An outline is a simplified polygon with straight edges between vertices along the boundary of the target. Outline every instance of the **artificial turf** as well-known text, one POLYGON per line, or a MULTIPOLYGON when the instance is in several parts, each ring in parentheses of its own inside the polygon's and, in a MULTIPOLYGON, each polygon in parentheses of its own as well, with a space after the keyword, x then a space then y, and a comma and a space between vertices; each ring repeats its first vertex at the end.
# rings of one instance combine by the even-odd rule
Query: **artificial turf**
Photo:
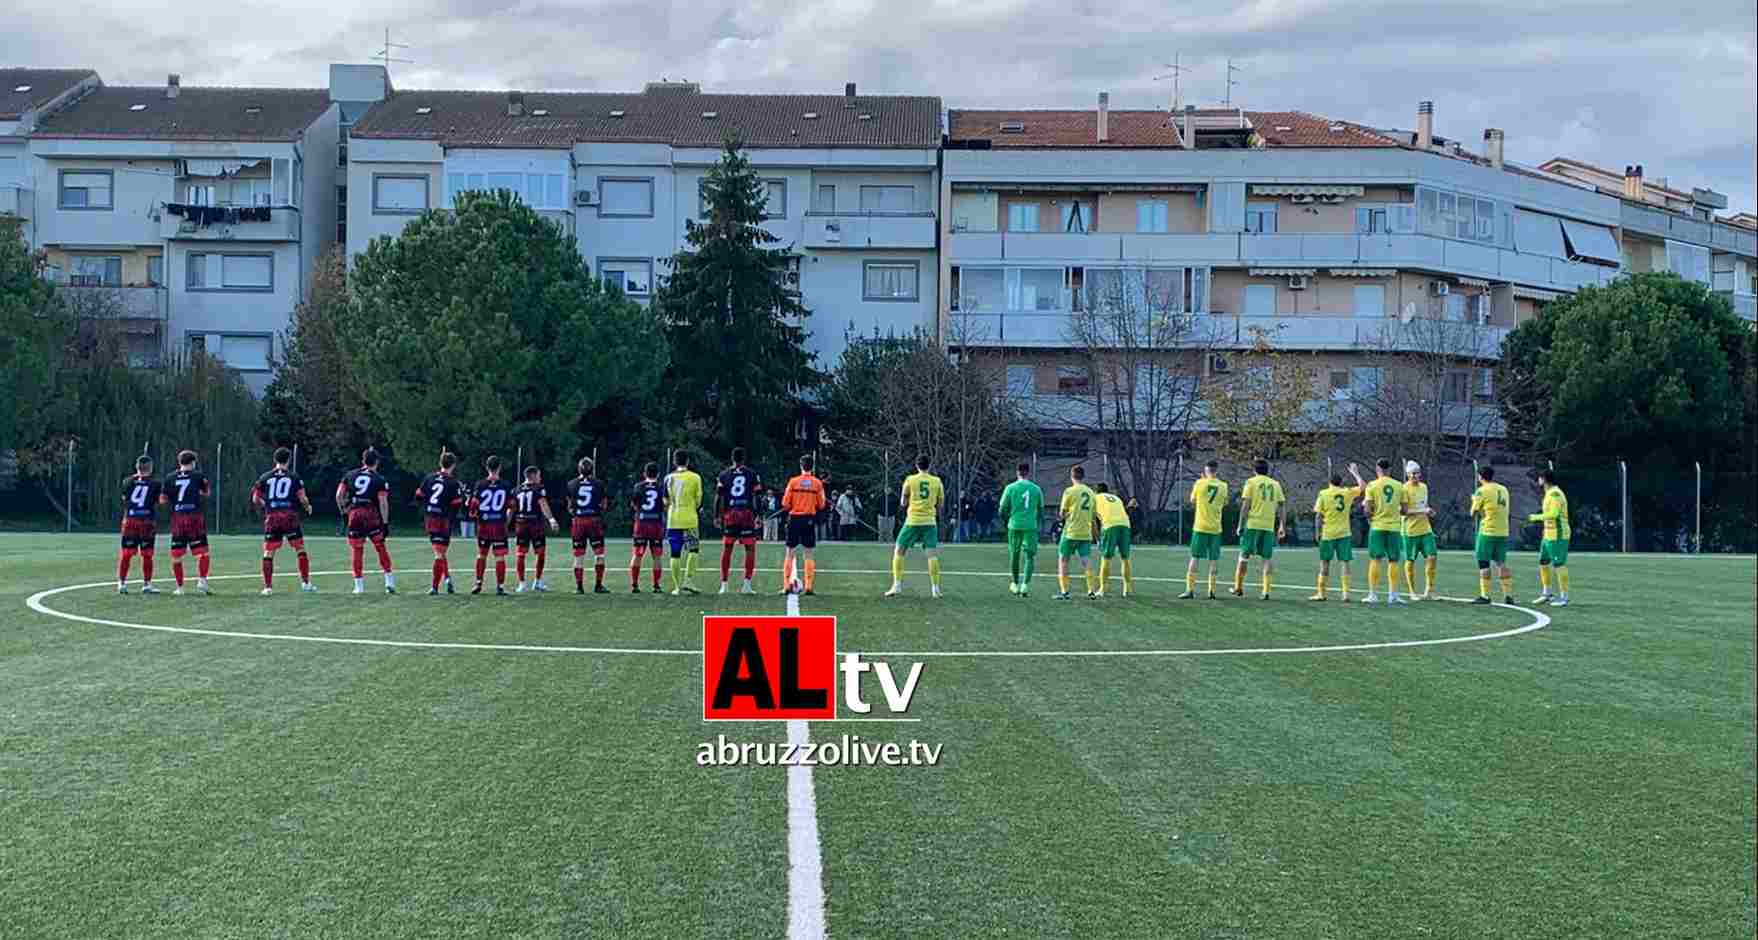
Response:
MULTIPOLYGON (((814 775, 829 934, 844 937, 1750 937, 1755 929, 1754 559, 1576 555, 1573 605, 1542 630, 1482 642, 1329 653, 928 658, 905 725, 813 724, 812 736, 943 745, 939 767, 819 767, 814 775)), ((697 767, 702 740, 784 740, 780 724, 702 724, 700 660, 671 655, 384 647, 140 631, 54 618, 26 609, 25 597, 49 587, 114 579, 111 538, 0 535, 0 937, 771 937, 785 934, 788 878, 786 771, 777 767, 697 767)), ((908 596, 882 601, 889 551, 869 544, 821 546, 818 590, 802 611, 837 614, 843 650, 890 651, 900 674, 913 653, 1202 650, 1368 643, 1470 636, 1528 624, 1524 611, 1432 602, 1401 609, 1311 602, 1312 553, 1284 551, 1275 600, 1239 599, 1176 601, 1185 557, 1177 549, 1138 548, 1138 598, 1053 601, 1054 553, 1044 551, 1031 598, 1008 595, 1001 546, 948 546, 945 599, 928 599, 921 558, 912 555, 908 596)), ((54 594, 49 607, 95 618, 231 632, 428 642, 694 650, 704 611, 779 611, 776 547, 764 545, 758 597, 627 595, 626 546, 612 544, 611 595, 574 597, 561 542, 546 596, 425 598, 425 543, 395 541, 404 595, 348 596, 346 575, 320 575, 318 596, 296 594, 285 553, 275 597, 256 597, 254 542, 216 539, 215 597, 119 596, 104 587, 54 594)), ((1441 559, 1441 593, 1474 593, 1470 559, 1451 553, 1441 559)), ((311 541, 319 572, 345 568, 341 541, 311 541)), ((1532 555, 1515 558, 1522 602, 1536 593, 1532 555)), ((711 589, 718 546, 710 546, 697 586, 711 589)))

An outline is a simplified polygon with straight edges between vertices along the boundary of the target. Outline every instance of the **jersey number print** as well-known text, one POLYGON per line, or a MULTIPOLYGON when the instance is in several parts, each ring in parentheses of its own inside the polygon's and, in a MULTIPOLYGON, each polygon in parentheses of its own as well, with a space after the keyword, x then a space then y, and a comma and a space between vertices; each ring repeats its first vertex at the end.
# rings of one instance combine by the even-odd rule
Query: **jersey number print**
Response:
POLYGON ((480 498, 479 505, 480 509, 490 512, 497 512, 503 509, 506 501, 507 490, 486 490, 480 498))

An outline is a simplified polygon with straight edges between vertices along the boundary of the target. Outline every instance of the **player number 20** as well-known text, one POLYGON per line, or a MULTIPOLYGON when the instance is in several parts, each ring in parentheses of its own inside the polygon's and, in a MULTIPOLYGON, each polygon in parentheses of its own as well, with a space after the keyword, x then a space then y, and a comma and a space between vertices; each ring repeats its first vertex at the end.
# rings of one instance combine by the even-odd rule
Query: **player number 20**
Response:
POLYGON ((482 511, 493 512, 500 512, 505 506, 507 492, 503 490, 485 490, 479 498, 479 507, 482 511))

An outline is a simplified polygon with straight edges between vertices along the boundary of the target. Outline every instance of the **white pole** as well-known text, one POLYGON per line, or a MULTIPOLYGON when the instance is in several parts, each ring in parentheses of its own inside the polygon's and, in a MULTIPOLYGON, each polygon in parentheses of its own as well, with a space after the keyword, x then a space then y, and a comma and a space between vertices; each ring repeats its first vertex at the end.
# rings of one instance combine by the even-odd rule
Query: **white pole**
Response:
POLYGON ((1702 539, 1701 534, 1702 481, 1701 462, 1694 462, 1696 474, 1695 519, 1695 528, 1694 549, 1695 553, 1701 554, 1702 539))
POLYGON ((215 533, 220 535, 223 531, 223 516, 221 510, 221 499, 223 491, 221 476, 223 457, 223 441, 216 443, 215 454, 214 477, 212 484, 214 500, 215 533))
POLYGON ((1620 509, 1622 540, 1621 551, 1627 553, 1629 549, 1629 522, 1628 517, 1629 509, 1627 489, 1627 467, 1625 461, 1619 460, 1618 464, 1620 483, 1620 509))
POLYGON ((1184 501, 1178 494, 1178 488, 1182 482, 1183 453, 1181 451, 1177 459, 1177 469, 1172 489, 1171 498, 1177 501, 1177 529, 1175 533, 1175 545, 1182 545, 1182 527, 1184 515, 1183 509, 1184 501))
POLYGON ((68 442, 68 453, 66 483, 66 502, 65 506, 66 518, 66 531, 71 533, 73 522, 72 516, 73 498, 74 452, 74 441, 70 438, 68 442))

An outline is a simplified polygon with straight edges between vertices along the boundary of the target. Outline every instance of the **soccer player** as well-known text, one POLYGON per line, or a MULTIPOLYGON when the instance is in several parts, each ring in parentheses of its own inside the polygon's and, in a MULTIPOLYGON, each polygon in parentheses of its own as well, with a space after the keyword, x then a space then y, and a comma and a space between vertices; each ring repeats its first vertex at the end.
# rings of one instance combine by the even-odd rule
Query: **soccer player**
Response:
POLYGON ((1241 513, 1236 533, 1240 538, 1240 550, 1231 594, 1242 597, 1249 559, 1254 555, 1261 558, 1261 599, 1270 600, 1274 568, 1273 555, 1276 542, 1285 536, 1285 494, 1280 483, 1268 475, 1269 465, 1266 459, 1258 458, 1253 465, 1254 475, 1246 480, 1240 489, 1241 513))
POLYGON ((817 517, 828 505, 823 483, 814 474, 814 459, 810 454, 800 457, 800 473, 788 480, 783 492, 781 507, 788 515, 786 530, 781 593, 790 593, 802 588, 805 595, 814 594, 815 562, 812 556, 816 541, 817 517), (800 560, 796 568, 796 550, 800 560))
POLYGON ((475 564, 475 579, 471 594, 482 594, 488 556, 492 552, 495 558, 496 596, 509 596, 504 587, 508 546, 508 513, 512 490, 500 477, 501 459, 496 455, 490 455, 483 461, 487 477, 476 484, 468 504, 471 518, 476 521, 478 552, 475 564))
POLYGON ((1198 564, 1205 559, 1209 562, 1207 582, 1209 600, 1216 599, 1216 582, 1221 551, 1223 511, 1228 500, 1228 484, 1218 479, 1218 461, 1210 460, 1205 463, 1201 476, 1194 483, 1187 500, 1193 504, 1194 514, 1190 556, 1185 580, 1186 590, 1178 596, 1181 600, 1196 598, 1195 590, 1198 564))
POLYGON ((664 491, 658 480, 659 468, 657 463, 649 462, 644 466, 642 479, 635 485, 631 495, 630 505, 633 512, 633 547, 630 565, 631 593, 640 593, 639 578, 642 555, 650 550, 652 555, 652 593, 662 593, 664 522, 666 508, 664 491))
POLYGON ((1120 556, 1123 597, 1131 597, 1133 593, 1133 579, 1131 557, 1131 536, 1130 519, 1125 505, 1119 497, 1109 492, 1108 484, 1101 482, 1094 487, 1096 494, 1095 508, 1100 530, 1100 554, 1097 596, 1104 597, 1108 581, 1110 560, 1114 556, 1120 556))
POLYGON ((370 540, 374 546, 381 569, 386 594, 395 594, 395 578, 391 559, 386 546, 389 486, 384 477, 379 474, 380 454, 370 446, 362 453, 362 464, 339 481, 335 494, 338 510, 345 515, 347 540, 350 547, 354 594, 364 594, 363 562, 364 542, 370 540))
POLYGON ((1542 512, 1528 516, 1530 522, 1542 522, 1544 527, 1539 560, 1539 576, 1541 583, 1541 593, 1532 603, 1561 607, 1569 604, 1569 577, 1567 562, 1571 534, 1567 498, 1556 482, 1554 470, 1546 469, 1538 472, 1538 482, 1543 491, 1542 512), (1553 568, 1556 593, 1552 592, 1553 568))
POLYGON ((944 501, 944 488, 941 480, 930 472, 931 462, 926 454, 917 457, 915 462, 916 472, 904 479, 899 503, 905 508, 905 523, 899 530, 895 543, 892 563, 893 583, 884 596, 896 596, 902 593, 905 556, 911 547, 920 544, 927 555, 932 597, 942 597, 938 541, 938 513, 944 501))
POLYGON ((152 584, 153 562, 156 546, 156 510, 163 491, 160 482, 152 478, 153 460, 144 454, 136 459, 136 472, 123 480, 124 513, 121 525, 117 593, 126 594, 128 573, 134 554, 139 553, 142 559, 142 594, 155 594, 159 591, 152 584))
POLYGON ((549 504, 538 466, 527 466, 524 471, 524 481, 513 492, 514 535, 516 548, 516 593, 548 591, 543 579, 546 557, 547 531, 557 531, 558 526, 549 504), (531 581, 526 580, 526 561, 528 553, 535 553, 535 568, 531 581))
POLYGON ((1390 477, 1391 461, 1384 457, 1376 462, 1376 479, 1370 484, 1364 483, 1352 464, 1350 473, 1364 490, 1364 505, 1370 519, 1368 538, 1368 591, 1361 602, 1373 605, 1378 599, 1376 593, 1381 565, 1384 564, 1387 584, 1387 604, 1407 604, 1398 593, 1397 587, 1401 556, 1403 519, 1409 506, 1409 498, 1402 483, 1390 477))
POLYGON ((584 554, 589 545, 594 555, 594 593, 610 593, 604 584, 605 564, 605 541, 604 512, 608 502, 606 488, 595 476, 595 468, 591 459, 582 457, 577 464, 579 475, 569 482, 571 514, 571 535, 573 558, 573 570, 577 594, 584 594, 584 554))
POLYGON ((731 453, 731 466, 718 475, 716 491, 716 512, 721 522, 723 544, 720 565, 720 594, 727 594, 734 542, 744 545, 744 561, 742 594, 755 594, 751 583, 755 568, 758 525, 756 517, 756 500, 763 487, 759 475, 745 464, 746 454, 744 447, 735 447, 731 453))
POLYGON ((423 478, 417 490, 417 499, 423 505, 424 524, 434 555, 429 596, 437 596, 443 580, 447 594, 454 593, 452 580, 449 574, 449 549, 453 519, 458 508, 464 502, 464 488, 454 475, 456 456, 448 451, 442 451, 437 470, 423 478))
POLYGON ((998 510, 1006 526, 1011 567, 1010 592, 1027 597, 1034 573, 1044 499, 1041 488, 1029 478, 1031 467, 1030 462, 1020 462, 1016 468, 1017 478, 1002 491, 998 510))
POLYGON ((1409 498, 1410 510, 1404 517, 1403 544, 1405 578, 1412 599, 1436 600, 1435 587, 1437 577, 1437 541, 1430 522, 1435 513, 1429 503, 1425 475, 1419 463, 1408 459, 1405 464, 1405 490, 1409 498), (1416 592, 1416 560, 1419 555, 1425 559, 1422 595, 1416 592))
MULTIPOLYGON (((1329 478, 1330 485, 1319 492, 1313 507, 1316 529, 1319 533, 1319 551, 1320 567, 1317 579, 1317 591, 1309 600, 1326 601, 1331 562, 1335 560, 1341 563, 1340 581, 1343 601, 1348 601, 1350 586, 1350 564, 1352 560, 1352 533, 1350 514, 1354 500, 1362 497, 1362 486, 1344 487, 1342 474, 1334 473, 1329 478)), ((1357 473, 1355 465, 1349 464, 1350 473, 1357 473)))
POLYGON ((1077 464, 1070 469, 1070 484, 1063 492, 1060 500, 1058 517, 1063 526, 1058 545, 1058 579, 1059 591, 1054 598, 1060 600, 1070 600, 1068 567, 1070 557, 1079 556, 1088 597, 1095 599, 1098 585, 1090 561, 1095 526, 1094 509, 1096 494, 1084 482, 1084 467, 1077 464))
POLYGON ((204 596, 211 593, 208 582, 210 567, 209 545, 203 509, 205 498, 211 494, 211 483, 197 467, 197 454, 190 449, 178 453, 178 469, 164 483, 160 501, 169 503, 172 511, 171 554, 176 587, 173 593, 181 596, 185 582, 183 557, 186 552, 196 555, 198 570, 197 588, 204 596))
POLYGON ((702 479, 691 467, 689 455, 680 449, 674 456, 675 469, 664 478, 664 486, 667 496, 668 510, 666 535, 671 558, 673 595, 698 594, 693 582, 699 560, 700 548, 699 534, 702 479))
POLYGON ((310 579, 310 562, 304 546, 302 526, 298 511, 301 507, 308 517, 313 511, 302 481, 289 469, 293 453, 285 446, 274 451, 274 467, 259 477, 252 491, 252 502, 264 511, 264 541, 262 561, 263 596, 272 594, 275 555, 284 540, 296 551, 301 590, 308 593, 316 590, 310 579))
POLYGON ((1494 482, 1494 468, 1486 464, 1480 467, 1478 474, 1480 482, 1471 502, 1470 512, 1478 520, 1478 530, 1475 542, 1475 558, 1479 571, 1479 595, 1473 604, 1490 604, 1491 564, 1498 566, 1505 604, 1513 605, 1513 574, 1506 561, 1510 503, 1509 493, 1504 485, 1494 482))

